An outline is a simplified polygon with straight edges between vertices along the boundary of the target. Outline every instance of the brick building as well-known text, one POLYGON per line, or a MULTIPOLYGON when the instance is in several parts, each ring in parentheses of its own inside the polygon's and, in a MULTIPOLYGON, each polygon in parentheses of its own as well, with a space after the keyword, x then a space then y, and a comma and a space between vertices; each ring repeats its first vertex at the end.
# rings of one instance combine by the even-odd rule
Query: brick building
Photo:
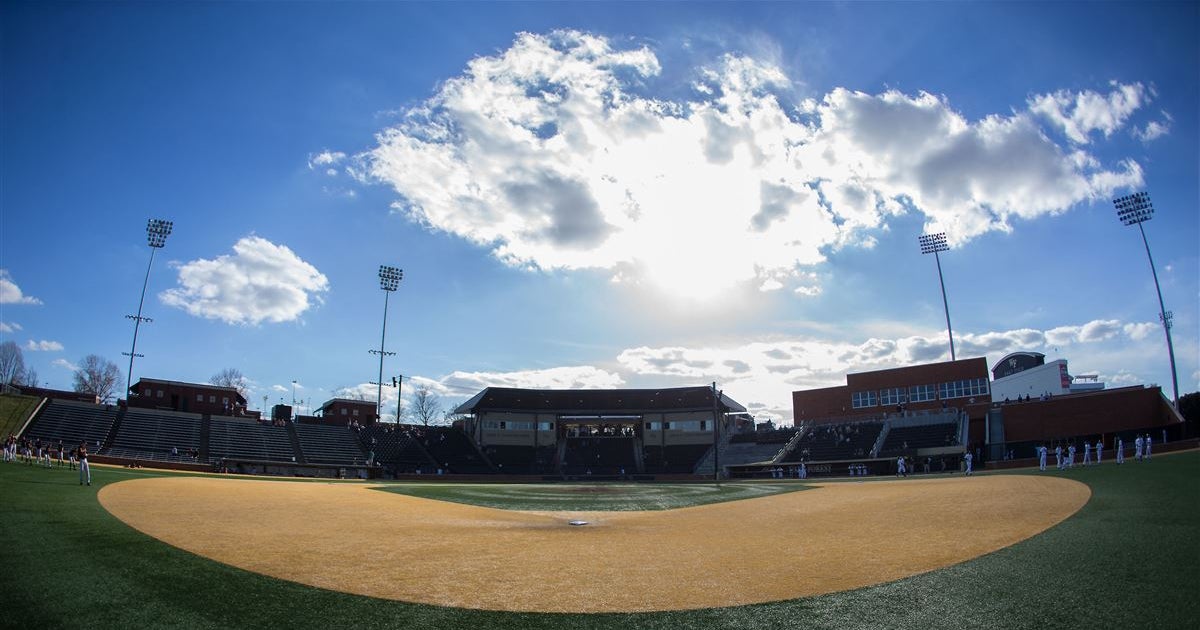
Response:
POLYGON ((234 388, 210 385, 143 378, 130 387, 128 405, 136 408, 159 409, 186 412, 227 416, 258 416, 257 412, 252 414, 247 412, 247 400, 234 388))

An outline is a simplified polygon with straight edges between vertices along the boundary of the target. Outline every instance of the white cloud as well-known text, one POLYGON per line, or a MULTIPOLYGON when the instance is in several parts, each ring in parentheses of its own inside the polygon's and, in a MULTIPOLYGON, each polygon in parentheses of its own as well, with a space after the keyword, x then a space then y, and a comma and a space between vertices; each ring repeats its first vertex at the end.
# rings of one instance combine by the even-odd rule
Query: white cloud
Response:
POLYGON ((45 340, 39 341, 29 340, 24 347, 27 350, 35 352, 42 351, 61 351, 64 349, 62 344, 60 342, 45 340))
POLYGON ((210 319, 218 319, 230 324, 258 324, 264 321, 275 323, 295 320, 310 308, 312 301, 320 302, 320 294, 328 290, 328 280, 316 268, 301 259, 286 246, 277 245, 258 236, 249 236, 238 241, 233 247, 234 255, 223 255, 212 260, 200 259, 179 265, 179 286, 161 293, 160 298, 165 304, 182 309, 190 314, 210 319))
POLYGON ((9 272, 5 269, 0 269, 0 304, 14 304, 37 305, 43 304, 40 299, 30 296, 25 296, 19 286, 13 281, 9 272))
POLYGON ((18 323, 12 322, 8 322, 0 321, 0 333, 13 333, 22 330, 22 328, 18 323))
POLYGON ((291 392, 289 388, 282 385, 275 384, 271 386, 271 391, 281 393, 286 393, 291 392))
POLYGON ((1148 101, 1149 96, 1142 83, 1121 84, 1114 81, 1109 83, 1112 89, 1106 96, 1091 90, 1076 92, 1061 90, 1050 94, 1038 95, 1030 99, 1029 107, 1031 111, 1044 117, 1061 130, 1075 144, 1088 144, 1090 132, 1100 131, 1106 138, 1123 126, 1128 118, 1140 107, 1148 101))
POLYGON ((921 92, 869 94, 840 88, 797 105, 789 101, 793 79, 773 64, 731 54, 691 72, 691 100, 647 96, 662 71, 656 54, 647 47, 622 46, 601 36, 558 30, 548 35, 522 33, 506 51, 473 59, 463 73, 444 82, 429 100, 401 112, 402 122, 378 134, 378 146, 356 157, 351 169, 361 179, 389 184, 402 196, 396 208, 413 220, 488 248, 504 263, 526 269, 604 269, 623 280, 648 280, 677 293, 701 296, 744 281, 769 291, 785 283, 800 295, 818 295, 820 284, 806 276, 830 248, 867 247, 896 214, 923 213, 928 229, 948 232, 954 245, 988 232, 1011 230, 1012 221, 1065 212, 1075 204, 1143 183, 1141 166, 1128 159, 1108 169, 1083 150, 1054 143, 1038 123, 1045 118, 1086 140, 1088 132, 1118 129, 1146 98, 1141 85, 1114 85, 1112 94, 1060 92, 1031 99, 1030 110, 966 120, 944 97, 921 92))
POLYGON ((457 371, 437 381, 445 395, 470 396, 487 387, 566 389, 591 389, 614 388, 622 386, 624 382, 620 375, 594 366, 574 366, 504 372, 471 372, 457 371))
POLYGON ((1141 128, 1134 127, 1131 132, 1134 137, 1142 141, 1147 143, 1168 134, 1174 119, 1166 111, 1162 111, 1163 119, 1160 121, 1151 121, 1141 128))
POLYGON ((342 162, 346 159, 347 155, 343 152, 324 150, 315 154, 310 154, 308 161, 308 168, 311 170, 322 170, 328 175, 337 175, 336 169, 329 168, 342 162))
POLYGON ((76 365, 65 359, 60 358, 54 359, 51 363, 52 366, 60 367, 72 372, 78 371, 80 368, 76 365))
MULTIPOLYGON (((764 415, 788 420, 792 415, 790 395, 792 391, 845 384, 845 374, 949 360, 949 349, 945 336, 940 333, 892 338, 871 338, 859 343, 836 342, 804 338, 785 338, 717 347, 639 347, 625 350, 616 358, 628 379, 645 376, 691 384, 716 381, 736 399, 757 401, 764 415)), ((1097 320, 1080 325, 1059 327, 1046 331, 1027 329, 955 335, 959 358, 985 356, 990 367, 1006 354, 1019 350, 1048 352, 1054 346, 1068 346, 1064 359, 1075 353, 1095 364, 1089 349, 1108 342, 1137 341, 1144 324, 1122 324, 1114 320, 1097 320)))
POLYGON ((1134 340, 1142 340, 1156 331, 1161 328, 1159 324, 1151 322, 1144 322, 1140 323, 1133 323, 1125 324, 1122 331, 1130 338, 1134 340))

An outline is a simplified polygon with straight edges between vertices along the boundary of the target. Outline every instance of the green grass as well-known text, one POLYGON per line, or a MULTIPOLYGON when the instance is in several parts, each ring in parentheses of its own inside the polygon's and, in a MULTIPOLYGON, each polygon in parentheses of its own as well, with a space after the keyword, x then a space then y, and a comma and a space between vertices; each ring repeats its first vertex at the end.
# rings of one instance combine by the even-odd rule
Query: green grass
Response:
MULTIPOLYGON (((475 611, 386 601, 316 589, 253 574, 189 554, 134 531, 107 514, 96 501, 96 493, 105 483, 161 473, 95 467, 93 487, 80 487, 74 474, 63 469, 44 470, 11 463, 0 468, 0 625, 35 628, 431 628, 493 629, 560 628, 580 629, 777 628, 1189 628, 1200 615, 1200 599, 1193 596, 1200 577, 1199 501, 1200 453, 1156 456, 1152 463, 1075 469, 1061 474, 1089 484, 1094 497, 1078 514, 1043 534, 1013 546, 949 568, 874 587, 813 598, 742 607, 683 612, 639 614, 522 614, 475 611)), ((800 532, 758 532, 751 523, 730 523, 730 535, 756 536, 786 554, 788 538, 800 532)), ((420 549, 380 549, 379 563, 403 563, 405 555, 420 549)), ((569 586, 561 596, 586 597, 587 584, 569 586)), ((663 584, 630 584, 629 588, 669 588, 663 584)), ((890 524, 880 523, 881 537, 890 524)))
POLYGON ((11 434, 16 434, 21 428, 24 422, 37 403, 40 399, 32 396, 14 395, 0 395, 0 440, 7 438, 11 434))
POLYGON ((707 484, 594 484, 518 484, 397 484, 382 486, 382 490, 419 497, 510 510, 579 511, 636 511, 661 510, 752 498, 802 490, 807 487, 797 484, 739 483, 707 484))

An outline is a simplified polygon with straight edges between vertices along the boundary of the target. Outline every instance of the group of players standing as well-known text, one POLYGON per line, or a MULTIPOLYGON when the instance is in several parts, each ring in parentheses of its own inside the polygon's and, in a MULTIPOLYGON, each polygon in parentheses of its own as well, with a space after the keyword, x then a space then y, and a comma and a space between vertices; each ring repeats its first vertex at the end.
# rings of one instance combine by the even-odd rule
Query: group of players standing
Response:
POLYGON ((86 444, 81 442, 76 448, 66 447, 60 439, 56 446, 48 441, 44 442, 39 438, 31 439, 27 437, 18 438, 11 433, 5 441, 3 451, 3 461, 7 463, 20 461, 31 466, 35 464, 47 468, 53 467, 53 459, 56 454, 59 467, 69 466, 72 471, 78 468, 80 475, 80 485, 91 485, 90 468, 88 462, 88 452, 86 444))
MULTIPOLYGON (((1070 443, 1065 450, 1060 443, 1054 448, 1055 462, 1058 471, 1074 467, 1077 450, 1074 443, 1070 443)), ((1095 456, 1094 464, 1098 464, 1102 462, 1104 446, 1102 439, 1097 439, 1094 446, 1085 440, 1084 444, 1082 465, 1093 465, 1092 455, 1094 450, 1095 456)), ((1152 438, 1148 433, 1144 435, 1138 434, 1134 442, 1136 460, 1150 459, 1152 450, 1152 438)), ((1048 447, 1044 445, 1038 445, 1037 450, 1039 470, 1045 471, 1047 467, 1048 447)), ((1116 464, 1123 464, 1125 459, 1124 454, 1125 450, 1123 439, 1118 437, 1116 441, 1116 464)))

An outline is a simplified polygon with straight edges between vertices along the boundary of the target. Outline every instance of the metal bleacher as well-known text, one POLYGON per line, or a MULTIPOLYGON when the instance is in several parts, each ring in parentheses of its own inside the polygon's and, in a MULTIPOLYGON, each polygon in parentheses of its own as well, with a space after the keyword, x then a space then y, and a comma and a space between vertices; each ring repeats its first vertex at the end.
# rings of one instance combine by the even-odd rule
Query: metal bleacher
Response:
POLYGON ((359 436, 355 431, 339 425, 328 425, 296 423, 294 426, 306 461, 310 463, 341 464, 362 464, 368 459, 359 442, 359 436))
POLYGON ((103 454, 120 457, 161 461, 193 461, 187 454, 190 449, 201 450, 201 415, 168 411, 128 408, 125 413, 110 446, 104 450, 103 454), (179 452, 175 456, 171 452, 173 448, 179 452))
POLYGON ((294 461, 296 454, 291 444, 287 427, 274 426, 250 420, 213 416, 211 420, 209 447, 209 458, 214 461, 223 458, 285 462, 294 461))
POLYGON ((113 406, 61 400, 50 400, 25 431, 24 436, 54 443, 61 440, 66 445, 75 446, 85 442, 92 449, 105 440, 118 414, 117 408, 113 406))

